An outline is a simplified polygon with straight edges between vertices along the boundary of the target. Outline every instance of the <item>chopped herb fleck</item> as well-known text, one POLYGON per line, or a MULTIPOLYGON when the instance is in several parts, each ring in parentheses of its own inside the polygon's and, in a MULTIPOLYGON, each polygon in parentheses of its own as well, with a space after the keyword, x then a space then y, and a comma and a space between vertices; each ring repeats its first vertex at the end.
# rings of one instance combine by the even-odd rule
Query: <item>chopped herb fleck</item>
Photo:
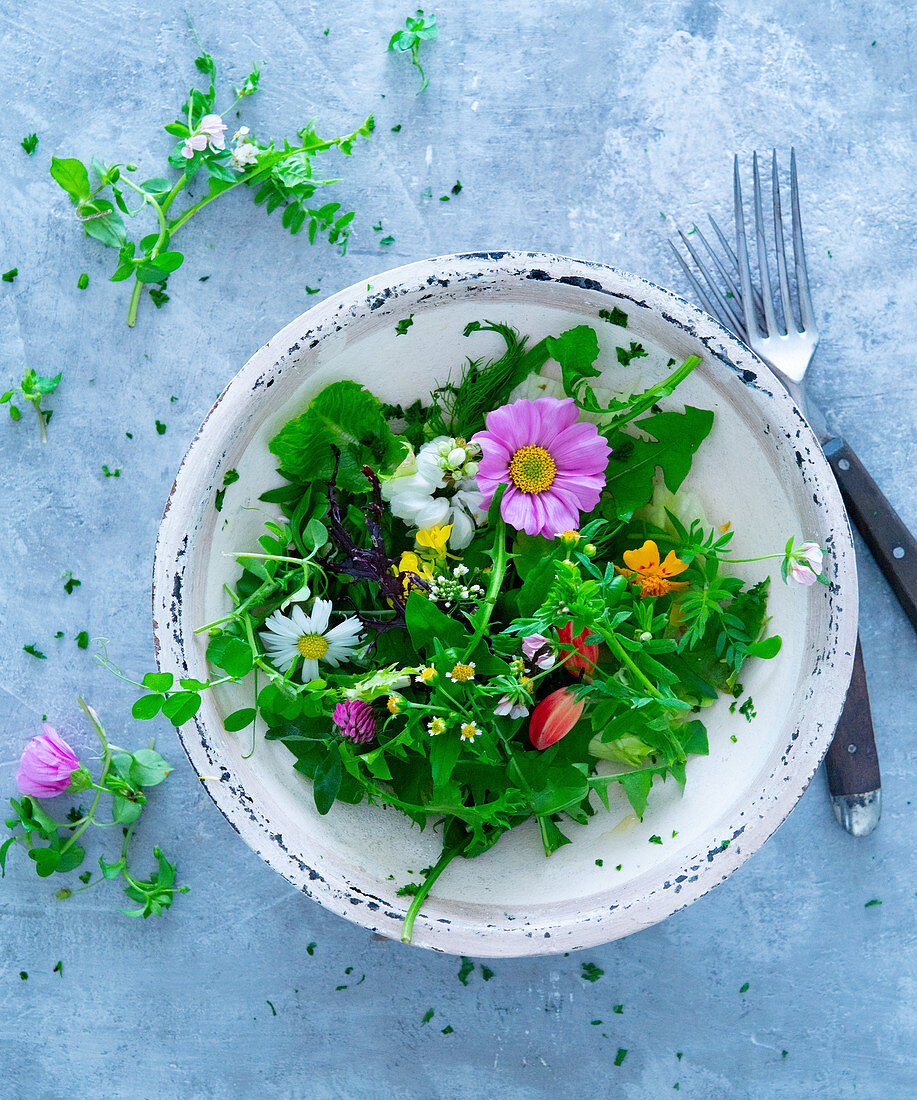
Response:
POLYGON ((458 195, 462 190, 462 184, 458 179, 451 189, 451 195, 458 195))
POLYGON ((644 347, 640 344, 632 341, 628 350, 621 347, 616 347, 616 353, 619 363, 623 366, 628 366, 633 359, 649 356, 644 347))
POLYGON ((595 861, 595 865, 599 867, 603 867, 603 860, 601 859, 596 859, 595 861))
POLYGON ((402 124, 397 124, 391 128, 391 131, 396 133, 401 131, 402 127, 402 124))
POLYGON ((864 904, 866 908, 879 905, 883 902, 879 899, 873 899, 864 904))
POLYGON ((422 1019, 422 1025, 426 1024, 433 1018, 435 1013, 433 1008, 429 1008, 425 1013, 422 1019))
POLYGON ((598 1026, 602 1024, 602 1020, 600 1019, 596 1019, 591 1021, 590 1022, 592 1026, 598 1026))
POLYGON ((156 430, 159 435, 164 435, 167 429, 167 425, 161 422, 157 419, 155 423, 156 430))
POLYGON ((89 277, 87 273, 82 273, 79 277, 77 283, 78 289, 83 290, 87 289, 89 284, 89 277))
POLYGON ((739 712, 745 717, 748 722, 751 722, 757 715, 752 697, 750 695, 743 704, 739 708, 739 712))
POLYGON ((315 951, 316 946, 317 946, 315 942, 311 942, 306 946, 306 951, 309 956, 313 956, 315 951))
POLYGON ((405 335, 410 327, 413 325, 413 313, 406 318, 399 321, 396 325, 396 335, 405 335))
POLYGON ((54 636, 55 639, 58 639, 64 637, 64 632, 62 631, 57 631, 54 636))
POLYGON ((621 864, 616 865, 616 871, 621 871, 623 865, 621 864))
POLYGON ((125 432, 126 437, 130 439, 133 439, 133 434, 130 432, 125 432))
POLYGON ((88 871, 81 873, 78 877, 80 881, 86 884, 90 881, 92 875, 92 871, 88 871))
POLYGON ((12 283, 18 275, 18 268, 15 267, 3 273, 0 277, 4 282, 12 283))
POLYGON ((81 585, 81 581, 72 576, 71 572, 68 571, 61 575, 64 582, 64 587, 67 594, 72 594, 73 590, 81 585))
POLYGON ((462 956, 460 969, 458 973, 458 977, 461 983, 467 987, 468 983, 468 978, 474 969, 474 964, 472 960, 466 957, 462 956))
POLYGON ((750 987, 750 982, 746 982, 740 987, 739 992, 744 993, 748 991, 750 987))
POLYGON ((623 1004, 613 1005, 613 1012, 617 1014, 623 1014, 624 1007, 623 1004))
POLYGON ((33 133, 26 136, 20 143, 26 154, 31 156, 34 152, 38 144, 38 138, 37 133, 33 133))
POLYGON ((27 653, 39 659, 47 659, 46 655, 33 644, 31 643, 23 646, 23 650, 27 653))
POLYGON ((58 973, 62 978, 63 974, 63 965, 61 960, 59 960, 54 967, 52 972, 58 973))
POLYGON ((442 1029, 442 1034, 447 1035, 452 1033, 455 1031, 451 1025, 447 1025, 446 1027, 442 1029))
POLYGON ((166 282, 165 280, 156 286, 150 286, 149 291, 150 297, 157 309, 170 300, 170 296, 165 292, 166 282))
POLYGON ((21 980, 24 980, 22 981, 28 980, 28 973, 24 971, 21 971, 19 975, 21 980))
POLYGON ((488 967, 483 965, 481 967, 481 974, 484 981, 488 981, 494 977, 494 971, 488 967))
POLYGON ((121 473, 121 468, 116 468, 113 470, 110 469, 107 464, 103 464, 102 469, 104 473, 106 478, 111 477, 120 477, 121 473))
POLYGON ((80 631, 75 638, 76 643, 79 648, 84 650, 88 648, 89 640, 88 631, 80 631))
POLYGON ((316 294, 320 292, 320 287, 312 287, 307 285, 305 289, 307 294, 307 295, 311 295, 316 294))
POLYGON ((604 974, 604 970, 600 968, 595 964, 591 962, 582 963, 582 979, 591 982, 597 982, 604 974))
POLYGON ((626 1048, 618 1048, 618 1050, 614 1060, 614 1065, 619 1068, 623 1063, 627 1055, 628 1051, 626 1048))
POLYGON ((617 307, 615 307, 610 311, 603 309, 599 310, 599 317, 604 320, 612 324, 625 328, 627 327, 628 315, 617 307))
POLYGON ((388 235, 380 239, 379 243, 380 247, 387 247, 396 242, 394 236, 388 235))
POLYGON ((266 1000, 266 1002, 270 1007, 272 1011, 273 1016, 275 1017, 277 1016, 277 1012, 273 1004, 270 1000, 266 1000))
MULTIPOLYGON (((731 742, 736 743, 738 739, 736 735, 731 735, 730 738, 731 742)), ((733 702, 732 707, 734 710, 735 704, 733 702)))
POLYGON ((663 842, 659 835, 652 835, 649 839, 649 843, 652 843, 661 845, 663 842))
POLYGON ((210 275, 204 275, 206 276, 201 276, 198 281, 203 283, 204 282, 208 281, 210 277, 210 275))
POLYGON ((788 1055, 788 1051, 784 1049, 781 1053, 781 1057, 785 1059, 788 1055))
POLYGON ((676 1052, 676 1057, 679 1061, 681 1060, 683 1056, 683 1052, 676 1052))

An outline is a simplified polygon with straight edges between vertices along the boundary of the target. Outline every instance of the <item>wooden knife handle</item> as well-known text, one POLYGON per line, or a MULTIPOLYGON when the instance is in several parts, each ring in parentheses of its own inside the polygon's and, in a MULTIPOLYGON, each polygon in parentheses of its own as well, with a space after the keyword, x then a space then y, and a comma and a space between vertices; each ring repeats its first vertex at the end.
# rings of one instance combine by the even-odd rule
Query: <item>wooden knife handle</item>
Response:
POLYGON ((825 760, 829 789, 832 796, 862 795, 879 789, 881 785, 880 771, 875 743, 867 685, 860 642, 858 635, 852 675, 843 710, 825 760))
POLYGON ((857 527, 912 625, 917 629, 917 543, 850 446, 843 440, 837 439, 825 444, 825 453, 840 488, 849 515, 857 527))

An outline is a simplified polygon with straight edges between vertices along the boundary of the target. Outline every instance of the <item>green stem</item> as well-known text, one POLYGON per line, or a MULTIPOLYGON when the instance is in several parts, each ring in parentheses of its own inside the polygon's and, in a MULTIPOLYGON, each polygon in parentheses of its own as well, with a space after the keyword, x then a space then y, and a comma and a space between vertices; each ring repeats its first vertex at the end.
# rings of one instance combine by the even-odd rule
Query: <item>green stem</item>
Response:
POLYGON ((662 695, 620 644, 614 632, 600 625, 596 625, 592 628, 602 636, 609 648, 621 663, 625 664, 641 682, 651 696, 657 699, 662 699, 662 695))
POLYGON ((428 895, 431 888, 452 860, 464 850, 468 842, 466 838, 460 843, 445 849, 437 862, 430 871, 414 897, 407 911, 401 932, 401 942, 411 943, 414 922, 422 904, 428 895))
POLYGON ((78 696, 78 702, 93 726, 101 742, 103 753, 103 765, 100 777, 100 784, 92 784, 97 792, 85 820, 71 835, 69 839, 63 844, 60 850, 61 854, 67 850, 90 825, 94 823, 94 814, 99 802, 102 793, 107 790, 103 785, 111 763, 111 752, 104 733, 104 729, 90 710, 82 698, 78 696))
POLYGON ((33 402, 40 423, 41 441, 43 443, 47 443, 46 418, 44 411, 40 408, 40 399, 33 402))
POLYGON ((129 305, 127 321, 128 327, 134 327, 141 293, 144 285, 135 277, 135 284, 132 293, 129 305))
POLYGON ((501 515, 497 515, 497 533, 495 541, 493 566, 487 590, 478 613, 478 620, 474 634, 463 658, 463 663, 467 662, 481 639, 489 623, 504 578, 508 563, 505 534, 505 523, 501 515))

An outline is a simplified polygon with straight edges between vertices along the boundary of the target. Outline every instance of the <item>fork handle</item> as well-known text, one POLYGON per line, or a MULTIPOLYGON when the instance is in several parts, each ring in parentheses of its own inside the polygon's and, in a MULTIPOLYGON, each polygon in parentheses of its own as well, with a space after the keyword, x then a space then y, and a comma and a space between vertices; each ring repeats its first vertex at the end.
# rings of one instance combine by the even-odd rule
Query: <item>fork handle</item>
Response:
POLYGON ((825 454, 838 482, 849 515, 857 527, 912 625, 917 629, 917 543, 850 446, 842 439, 834 439, 825 444, 825 454))

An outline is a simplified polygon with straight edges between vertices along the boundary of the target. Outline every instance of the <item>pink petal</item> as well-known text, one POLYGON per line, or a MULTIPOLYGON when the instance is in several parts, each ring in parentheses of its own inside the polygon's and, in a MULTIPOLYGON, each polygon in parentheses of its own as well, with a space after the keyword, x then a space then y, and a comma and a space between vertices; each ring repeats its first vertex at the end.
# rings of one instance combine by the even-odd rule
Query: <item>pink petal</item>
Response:
POLYGON ((531 445, 541 446, 553 453, 553 448, 556 438, 576 422, 579 412, 572 398, 558 399, 546 396, 536 400, 533 404, 538 426, 529 441, 531 445))
POLYGON ((505 493, 501 503, 501 513, 505 521, 517 531, 523 530, 528 534, 533 535, 538 533, 538 523, 530 500, 527 495, 520 492, 511 486, 505 493))
POLYGON ((610 448, 606 440, 598 434, 594 425, 586 423, 579 423, 561 432, 552 444, 551 453, 558 470, 581 474, 587 474, 604 472, 610 455, 610 448))

